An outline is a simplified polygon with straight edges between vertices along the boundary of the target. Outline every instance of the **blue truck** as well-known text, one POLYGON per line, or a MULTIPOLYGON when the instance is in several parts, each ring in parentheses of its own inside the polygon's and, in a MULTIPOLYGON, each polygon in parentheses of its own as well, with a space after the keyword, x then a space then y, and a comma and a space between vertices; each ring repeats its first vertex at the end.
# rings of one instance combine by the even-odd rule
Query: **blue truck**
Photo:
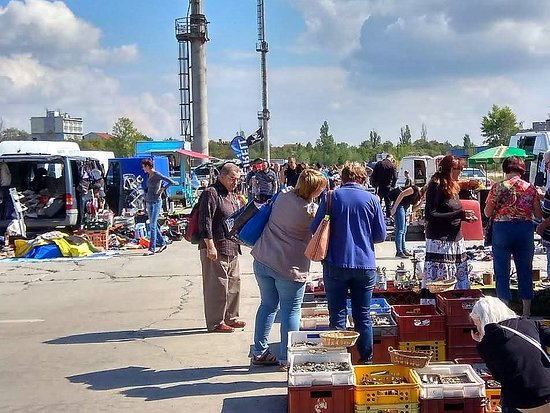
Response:
POLYGON ((184 203, 184 205, 191 206, 194 202, 194 192, 191 185, 191 159, 200 159, 204 160, 212 158, 208 156, 185 148, 185 142, 180 140, 166 140, 164 141, 140 141, 136 142, 135 147, 136 156, 146 156, 159 155, 167 157, 169 162, 169 176, 178 183, 168 188, 167 195, 170 200, 176 200, 184 203))
POLYGON ((144 199, 148 175, 142 170, 141 163, 143 159, 148 158, 153 159, 154 169, 166 176, 169 174, 169 162, 167 157, 163 156, 152 155, 150 156, 140 156, 125 158, 115 158, 109 159, 109 164, 108 171, 105 178, 106 183, 105 188, 107 202, 110 208, 116 215, 120 215, 123 209, 144 209, 144 199))
POLYGON ((193 192, 191 188, 189 175, 190 167, 189 157, 178 151, 184 152, 185 148, 184 141, 178 140, 166 140, 164 141, 140 141, 136 142, 135 147, 136 156, 146 156, 159 155, 164 156, 168 159, 169 165, 169 172, 168 176, 178 183, 169 187, 167 193, 169 200, 173 200, 182 202, 186 205, 193 205, 193 192))

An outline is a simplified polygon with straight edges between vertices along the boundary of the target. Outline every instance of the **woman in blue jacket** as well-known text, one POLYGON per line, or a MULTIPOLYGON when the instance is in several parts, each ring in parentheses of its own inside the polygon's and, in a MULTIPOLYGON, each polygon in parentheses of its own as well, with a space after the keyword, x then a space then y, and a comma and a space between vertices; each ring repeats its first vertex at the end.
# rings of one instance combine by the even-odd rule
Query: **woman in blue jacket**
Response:
POLYGON ((371 362, 373 343, 370 309, 372 294, 376 280, 376 261, 374 244, 383 242, 386 238, 386 226, 380 202, 377 197, 365 190, 364 186, 367 181, 367 173, 363 165, 354 162, 345 164, 341 173, 342 187, 333 191, 330 211, 326 212, 326 197, 321 203, 311 227, 314 233, 325 215, 329 213, 331 222, 328 254, 323 263, 323 277, 328 303, 330 323, 331 328, 345 330, 347 310, 346 304, 349 288, 355 329, 360 335, 356 345, 361 357, 360 362, 371 362))

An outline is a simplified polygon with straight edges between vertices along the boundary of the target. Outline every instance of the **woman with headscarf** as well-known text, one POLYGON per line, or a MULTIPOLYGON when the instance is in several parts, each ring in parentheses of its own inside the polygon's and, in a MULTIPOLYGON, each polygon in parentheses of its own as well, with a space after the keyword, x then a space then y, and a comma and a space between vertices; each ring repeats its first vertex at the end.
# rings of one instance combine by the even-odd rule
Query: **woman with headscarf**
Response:
POLYGON ((482 297, 473 307, 470 316, 477 329, 472 332, 472 338, 478 342, 477 349, 479 354, 485 362, 494 379, 501 383, 501 398, 500 402, 503 413, 514 413, 519 412, 546 413, 550 412, 550 359, 544 353, 546 347, 550 345, 550 329, 539 322, 525 318, 520 318, 500 300, 494 297, 482 297))

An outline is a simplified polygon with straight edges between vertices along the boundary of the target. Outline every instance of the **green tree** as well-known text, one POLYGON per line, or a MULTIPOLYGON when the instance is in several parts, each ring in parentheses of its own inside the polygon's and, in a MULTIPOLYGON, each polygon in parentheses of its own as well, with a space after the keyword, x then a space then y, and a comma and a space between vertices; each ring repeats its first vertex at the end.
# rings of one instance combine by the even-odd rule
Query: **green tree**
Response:
POLYGON ((377 131, 373 130, 371 130, 369 136, 369 138, 370 148, 374 149, 381 145, 382 138, 378 133, 377 131))
POLYGON ((316 142, 315 149, 319 156, 320 157, 314 161, 319 162, 325 164, 329 164, 336 160, 337 154, 336 155, 337 146, 335 140, 333 136, 329 131, 329 126, 327 121, 324 122, 320 129, 320 133, 319 137, 316 142))
POLYGON ((519 128, 516 116, 508 106, 500 107, 495 104, 492 106, 492 110, 482 119, 481 128, 482 135, 487 139, 483 142, 491 146, 508 145, 510 137, 519 131, 519 128))
POLYGON ((138 131, 134 125, 133 121, 126 117, 120 117, 114 125, 112 131, 112 136, 106 143, 107 149, 113 151, 117 157, 128 157, 134 155, 135 142, 143 140, 151 140, 150 138, 138 131))
POLYGON ((421 133, 420 140, 425 141, 427 141, 427 126, 423 123, 422 122, 421 129, 421 133))
POLYGON ((470 134, 465 134, 463 138, 463 147, 466 148, 474 147, 475 146, 469 135, 470 134))
POLYGON ((13 128, 0 129, 0 141, 17 140, 31 140, 32 138, 31 134, 23 130, 18 129, 11 127, 13 128))
POLYGON ((402 145, 410 145, 412 142, 412 138, 410 129, 408 125, 405 125, 405 127, 402 127, 400 131, 399 144, 402 145))

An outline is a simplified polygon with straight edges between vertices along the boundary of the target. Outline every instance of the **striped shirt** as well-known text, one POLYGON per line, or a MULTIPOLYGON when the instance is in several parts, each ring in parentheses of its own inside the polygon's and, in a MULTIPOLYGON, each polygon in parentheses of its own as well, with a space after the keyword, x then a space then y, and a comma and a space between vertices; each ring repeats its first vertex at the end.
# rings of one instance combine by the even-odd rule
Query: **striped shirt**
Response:
POLYGON ((258 183, 259 188, 258 193, 262 195, 266 195, 271 196, 275 193, 277 189, 276 185, 277 181, 277 177, 274 171, 269 170, 266 172, 262 171, 258 171, 255 175, 255 177, 258 183))

